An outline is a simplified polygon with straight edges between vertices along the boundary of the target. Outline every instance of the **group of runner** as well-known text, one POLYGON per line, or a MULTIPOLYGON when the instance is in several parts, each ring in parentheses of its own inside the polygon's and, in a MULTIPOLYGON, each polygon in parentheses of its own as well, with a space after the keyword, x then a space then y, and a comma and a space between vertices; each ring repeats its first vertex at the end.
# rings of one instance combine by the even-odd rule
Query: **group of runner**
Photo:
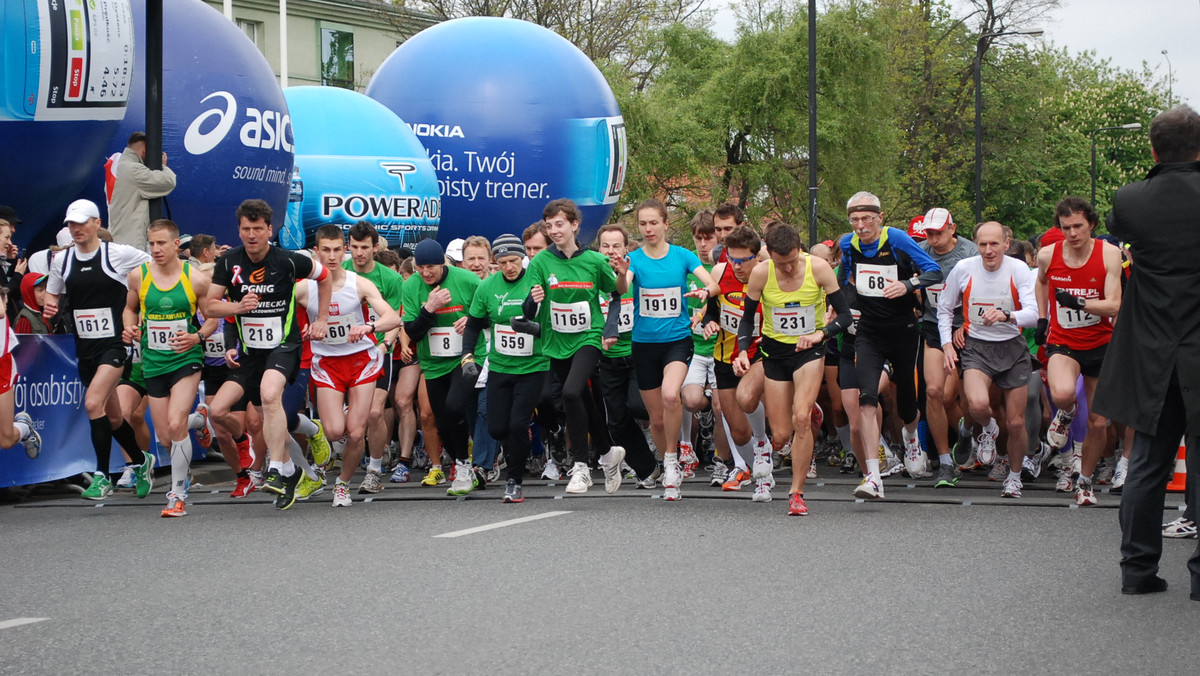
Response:
MULTIPOLYGON (((1060 491, 1072 491, 1078 505, 1096 505, 1094 482, 1122 482, 1126 461, 1113 455, 1126 432, 1088 411, 1130 263, 1119 247, 1094 236, 1099 216, 1088 201, 1066 197, 1036 251, 995 221, 976 225, 973 242, 959 234, 949 211, 935 207, 904 230, 886 226, 879 197, 862 191, 846 202, 849 234, 807 250, 795 228, 775 220, 756 231, 732 203, 701 211, 689 222, 694 250, 670 243, 671 214, 660 200, 646 200, 634 210, 639 246, 621 224, 602 225, 592 249, 580 241, 581 211, 568 199, 553 200, 524 232, 456 242, 449 253, 434 239, 420 241, 402 266, 369 223, 320 227, 309 253, 272 246, 272 209, 262 200, 246 200, 237 211, 241 244, 205 266, 180 259, 178 226, 164 219, 149 225, 148 252, 99 240, 99 210, 85 199, 71 205, 65 220, 74 244, 51 265, 44 312, 50 318, 62 309, 73 324, 98 468, 82 497, 103 500, 115 489, 108 473, 112 440, 127 454, 126 474, 116 484, 145 497, 152 487, 154 459, 133 428, 144 396, 160 443, 171 455, 171 486, 163 516, 186 515, 191 429, 205 446, 216 442, 237 478, 233 497, 269 490, 281 510, 324 490, 334 442, 342 465, 333 483, 333 506, 352 505, 349 483, 367 451, 360 493, 379 493, 390 469, 392 482, 408 482, 418 436, 431 462, 422 483, 461 497, 502 478, 504 503, 520 503, 535 436, 560 453, 545 460, 547 478, 565 465, 567 494, 587 493, 598 469, 610 494, 628 478, 639 488, 662 486, 665 501, 680 500, 684 481, 707 462, 713 487, 735 492, 754 484, 752 500, 770 502, 778 470, 791 463, 788 514, 806 515, 805 481, 815 476, 818 437, 833 462, 863 472, 854 496, 883 499, 885 477, 899 472, 954 487, 963 471, 986 468, 1010 499, 1053 458, 1060 491), (384 451, 395 439, 399 453, 386 468, 384 451), (192 410, 203 382, 204 402, 192 410), (135 395, 117 396, 122 383, 135 395)), ((28 418, 0 393, 0 438, 40 445, 28 418)))

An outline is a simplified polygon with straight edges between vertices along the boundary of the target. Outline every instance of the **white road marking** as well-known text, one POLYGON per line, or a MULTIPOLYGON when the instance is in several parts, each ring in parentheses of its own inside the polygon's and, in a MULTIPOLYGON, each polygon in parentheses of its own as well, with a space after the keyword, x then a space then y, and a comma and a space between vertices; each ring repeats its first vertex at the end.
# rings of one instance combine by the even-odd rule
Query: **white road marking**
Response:
POLYGON ((433 537, 440 538, 454 538, 486 531, 533 521, 567 514, 572 513, 569 511, 552 511, 544 513, 508 520, 495 523, 437 535, 433 537))
POLYGON ((11 628, 15 627, 49 620, 51 618, 16 618, 10 620, 0 621, 0 630, 11 628))

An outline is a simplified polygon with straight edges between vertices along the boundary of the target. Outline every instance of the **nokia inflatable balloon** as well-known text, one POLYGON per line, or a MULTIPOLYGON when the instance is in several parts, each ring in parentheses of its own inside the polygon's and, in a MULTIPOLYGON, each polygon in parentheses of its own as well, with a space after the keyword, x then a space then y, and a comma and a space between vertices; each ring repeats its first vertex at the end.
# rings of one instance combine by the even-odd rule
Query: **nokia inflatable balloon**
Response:
MULTIPOLYGON (((235 209, 245 198, 265 199, 276 213, 272 221, 276 230, 283 224, 293 163, 292 128, 285 101, 273 71, 257 47, 219 11, 199 0, 171 0, 164 2, 163 147, 169 158, 168 164, 177 175, 177 186, 166 199, 164 213, 177 223, 183 233, 196 234, 202 232, 216 236, 219 243, 239 245, 235 209)), ((128 113, 110 142, 106 154, 120 153, 132 131, 145 130, 144 42, 139 38, 128 113)), ((104 169, 98 166, 84 196, 104 205, 104 169)), ((133 3, 136 34, 145 35, 144 2, 133 3)))
POLYGON ((280 244, 291 249, 314 245, 314 231, 323 224, 336 224, 347 228, 360 220, 372 223, 389 244, 411 246, 421 239, 437 236, 441 207, 437 177, 423 145, 398 116, 376 100, 355 92, 335 87, 290 87, 284 92, 295 135, 295 164, 286 222, 279 232, 280 244))
POLYGON ((616 101, 601 72, 579 49, 552 31, 528 22, 505 18, 473 17, 444 22, 423 30, 399 46, 377 70, 365 92, 398 114, 424 143, 439 180, 443 208, 438 238, 443 241, 478 234, 491 238, 502 233, 518 232, 539 218, 547 201, 561 197, 571 198, 583 209, 584 240, 609 218, 623 187, 627 155, 625 127, 616 101))
POLYGON ((52 242, 68 203, 94 178, 120 120, 124 117, 131 93, 135 38, 131 0, 10 0, 0 4, 0 158, 0 203, 14 207, 25 223, 17 232, 17 244, 26 245, 36 240, 52 242))

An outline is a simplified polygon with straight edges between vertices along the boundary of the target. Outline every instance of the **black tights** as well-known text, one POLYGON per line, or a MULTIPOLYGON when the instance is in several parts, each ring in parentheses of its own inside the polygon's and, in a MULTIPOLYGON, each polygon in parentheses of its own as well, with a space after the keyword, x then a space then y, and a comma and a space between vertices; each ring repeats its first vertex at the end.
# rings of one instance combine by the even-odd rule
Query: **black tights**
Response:
POLYGON ((551 359, 551 367, 562 383, 564 409, 567 433, 571 449, 572 460, 577 463, 588 463, 590 458, 589 433, 591 422, 597 415, 588 386, 588 382, 595 372, 600 356, 600 349, 589 345, 581 347, 570 359, 551 359))

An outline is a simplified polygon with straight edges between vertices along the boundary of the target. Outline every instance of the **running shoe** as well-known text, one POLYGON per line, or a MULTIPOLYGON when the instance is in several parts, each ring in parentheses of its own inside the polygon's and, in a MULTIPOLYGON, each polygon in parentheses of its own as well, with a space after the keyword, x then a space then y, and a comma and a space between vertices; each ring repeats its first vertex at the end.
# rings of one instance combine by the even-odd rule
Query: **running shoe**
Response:
POLYGON ((546 463, 540 478, 556 481, 562 479, 562 474, 556 462, 551 460, 546 463))
POLYGON ((262 490, 271 492, 281 496, 286 490, 284 477, 278 469, 271 468, 267 471, 265 479, 261 486, 262 490))
POLYGON ((488 470, 478 466, 473 466, 471 471, 473 476, 472 478, 474 485, 473 490, 482 490, 486 489, 488 483, 487 478, 488 470))
POLYGON ((318 419, 312 421, 317 427, 317 432, 308 438, 310 448, 315 465, 324 467, 328 464, 332 456, 330 444, 326 436, 322 422, 318 419))
POLYGON ((248 470, 248 476, 252 486, 252 489, 257 490, 261 489, 265 481, 263 473, 261 470, 248 470))
POLYGON ((710 479, 710 486, 715 487, 722 486, 728 477, 729 471, 727 465, 719 459, 715 459, 712 467, 712 471, 710 479))
POLYGON ((161 512, 161 517, 181 517, 187 515, 184 499, 176 496, 173 492, 168 494, 168 502, 166 507, 161 512))
POLYGON ((662 474, 662 470, 661 466, 656 466, 650 476, 636 482, 636 488, 641 489, 646 489, 651 490, 655 488, 662 474))
POLYGON ((126 465, 123 470, 122 476, 118 480, 115 485, 116 490, 133 490, 136 483, 136 476, 133 465, 126 465))
POLYGON ((853 493, 855 497, 865 499, 881 499, 885 498, 883 485, 881 481, 870 476, 866 476, 863 480, 856 488, 853 493))
POLYGON ((673 462, 664 462, 662 478, 662 484, 664 488, 680 488, 682 481, 682 472, 679 461, 673 462))
POLYGON ((811 460, 809 469, 807 473, 807 479, 815 479, 818 477, 817 470, 817 461, 815 455, 811 460))
POLYGON ((1068 440, 1069 430, 1074 418, 1075 413, 1069 413, 1062 409, 1059 409, 1052 420, 1046 434, 1047 440, 1054 449, 1061 449, 1066 445, 1068 440))
POLYGON ((773 481, 769 479, 757 479, 752 498, 752 502, 770 502, 772 499, 771 489, 773 485, 773 481))
POLYGON ((766 445, 756 447, 751 470, 751 476, 755 479, 763 479, 771 475, 773 468, 773 463, 771 457, 771 450, 766 445))
POLYGON ((248 469, 253 465, 255 458, 255 454, 248 435, 242 442, 236 442, 236 446, 240 465, 243 469, 248 469))
POLYGON ((296 489, 302 479, 306 476, 303 470, 296 466, 294 472, 290 475, 283 478, 283 492, 275 499, 275 507, 281 510, 285 510, 294 505, 297 496, 296 489))
POLYGON ((1078 506, 1093 506, 1099 503, 1092 489, 1092 482, 1082 477, 1076 478, 1075 495, 1075 501, 1078 506))
POLYGON ((722 485, 722 491, 737 491, 751 482, 752 476, 750 472, 743 470, 735 470, 729 472, 727 480, 722 485))
POLYGON ((612 446, 608 454, 610 460, 606 463, 601 462, 601 469, 603 470, 605 481, 605 491, 610 494, 616 493, 619 489, 623 479, 621 471, 621 466, 625 457, 625 449, 620 446, 612 446))
POLYGON ((349 483, 339 480, 335 483, 334 492, 334 496, 332 504, 333 507, 348 507, 353 503, 349 493, 349 483))
POLYGON ((854 473, 856 471, 857 463, 857 457, 852 453, 846 453, 842 461, 839 473, 846 474, 854 473))
POLYGON ((678 450, 679 463, 683 474, 683 478, 694 478, 696 469, 699 465, 699 460, 691 443, 687 442, 680 442, 678 450))
POLYGON ((1044 442, 1039 442, 1039 449, 1037 453, 1033 455, 1026 455, 1022 463, 1022 475, 1032 480, 1039 477, 1046 459, 1049 455, 1051 450, 1048 444, 1044 442))
POLYGON ((244 475, 240 474, 236 477, 235 486, 230 495, 233 498, 245 498, 256 489, 248 474, 244 475))
POLYGON ((772 471, 780 471, 791 462, 791 444, 789 442, 780 449, 776 450, 773 449, 771 453, 772 471))
POLYGON ((1189 520, 1182 516, 1168 523, 1162 524, 1162 533, 1163 537, 1178 539, 1197 539, 1197 527, 1194 521, 1189 520))
POLYGON ((1021 480, 1018 478, 1009 476, 1004 481, 1001 497, 1004 498, 1020 498, 1023 486, 1021 480))
POLYGON ((1048 465, 1056 469, 1073 469, 1073 455, 1070 451, 1056 452, 1048 465))
POLYGON ((475 486, 474 477, 469 464, 465 462, 456 462, 454 469, 454 478, 451 483, 451 487, 447 491, 447 496, 463 496, 467 495, 473 491, 475 486))
POLYGON ((956 486, 960 479, 960 474, 957 469, 952 463, 942 463, 939 468, 936 483, 935 481, 934 488, 948 488, 956 486))
POLYGON ((199 428, 195 430, 198 444, 204 449, 208 449, 212 446, 213 432, 210 422, 210 416, 207 404, 201 403, 196 406, 196 413, 201 416, 202 423, 199 428))
POLYGON ((296 500, 306 500, 313 496, 320 495, 324 490, 324 470, 317 469, 317 478, 311 478, 306 474, 301 479, 296 489, 296 500))
POLYGON ((524 498, 521 484, 516 483, 515 479, 509 478, 506 483, 505 488, 504 495, 502 499, 502 503, 520 503, 524 502, 524 498))
POLYGON ((663 499, 666 501, 677 501, 681 500, 681 490, 677 487, 664 487, 663 499))
POLYGON ((903 470, 904 466, 900 458, 894 453, 890 447, 884 444, 878 446, 880 473, 880 477, 887 477, 897 474, 903 470))
POLYGON ((1010 470, 1010 466, 1006 457, 1000 457, 992 466, 988 476, 988 480, 994 482, 1004 481, 1008 476, 1010 470))
POLYGON ((18 422, 26 424, 29 428, 30 434, 19 442, 24 448, 28 458, 35 459, 39 456, 42 446, 42 439, 40 434, 37 430, 34 422, 30 415, 25 411, 21 411, 14 416, 14 422, 18 422))
POLYGON ((447 479, 445 474, 441 467, 437 467, 435 466, 430 469, 423 480, 421 481, 421 485, 426 486, 437 486, 445 483, 447 479))
POLYGON ((576 462, 568 472, 570 478, 565 491, 572 494, 584 494, 593 483, 590 474, 590 470, 586 464, 581 462, 576 462))
POLYGON ((384 485, 383 476, 381 472, 375 471, 368 471, 365 475, 358 489, 358 493, 363 494, 363 493, 376 494, 382 492, 384 485))
POLYGON ((973 438, 970 439, 971 448, 966 461, 958 466, 957 469, 961 472, 973 471, 973 470, 981 468, 983 465, 979 462, 975 447, 975 442, 973 438))
POLYGON ((905 470, 911 478, 918 478, 925 473, 928 462, 927 457, 920 445, 919 440, 915 439, 904 441, 904 458, 903 462, 905 470))
POLYGON ((395 483, 406 483, 410 481, 411 475, 411 471, 409 467, 402 463, 396 466, 391 475, 390 482, 395 483))
POLYGON ((1115 461, 1111 458, 1101 458, 1095 470, 1095 483, 1102 485, 1106 485, 1111 484, 1115 473, 1115 461))
POLYGON ((143 461, 142 465, 134 468, 135 474, 135 492, 138 498, 145 498, 152 490, 154 477, 153 470, 155 463, 155 456, 143 451, 143 461))
POLYGON ((1073 470, 1068 467, 1058 470, 1057 481, 1055 487, 1055 492, 1071 492, 1074 486, 1073 470))
POLYGON ((104 473, 94 473, 91 484, 81 495, 82 499, 95 500, 102 500, 110 496, 113 492, 113 487, 109 478, 104 473))
POLYGON ((792 493, 789 497, 789 503, 788 516, 804 516, 808 515, 808 509, 806 504, 802 495, 798 493, 792 493))
POLYGON ((976 454, 979 462, 984 465, 991 466, 995 464, 997 456, 996 441, 998 430, 994 431, 989 431, 985 425, 976 439, 976 454))
POLYGON ((1116 464, 1112 480, 1112 491, 1121 491, 1128 475, 1128 458, 1121 457, 1116 464))

